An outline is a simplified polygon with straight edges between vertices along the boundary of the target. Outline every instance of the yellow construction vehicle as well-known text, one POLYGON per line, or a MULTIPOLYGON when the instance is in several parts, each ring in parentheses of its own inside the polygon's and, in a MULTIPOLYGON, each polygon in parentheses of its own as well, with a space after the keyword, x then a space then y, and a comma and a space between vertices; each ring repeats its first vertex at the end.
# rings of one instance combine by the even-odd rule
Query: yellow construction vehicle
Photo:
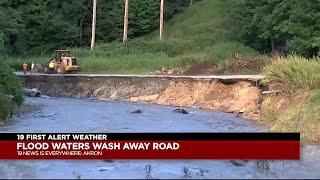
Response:
POLYGON ((61 74, 68 73, 75 73, 79 68, 77 61, 75 57, 70 56, 70 51, 68 50, 55 50, 54 53, 53 58, 51 58, 49 62, 48 61, 50 71, 53 73, 61 74))

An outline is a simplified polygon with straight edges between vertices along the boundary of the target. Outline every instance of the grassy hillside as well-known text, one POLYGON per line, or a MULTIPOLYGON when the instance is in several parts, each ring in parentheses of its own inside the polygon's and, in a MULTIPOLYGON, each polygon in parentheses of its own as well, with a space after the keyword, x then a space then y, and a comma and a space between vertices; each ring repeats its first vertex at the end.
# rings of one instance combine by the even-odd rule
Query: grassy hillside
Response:
MULTIPOLYGON (((158 32, 154 32, 140 38, 131 40, 125 45, 120 42, 110 42, 97 45, 95 49, 91 51, 86 48, 81 48, 71 49, 74 56, 78 58, 81 67, 81 71, 88 72, 128 73, 137 73, 141 74, 153 72, 164 67, 171 68, 185 69, 199 61, 210 60, 216 63, 220 68, 224 68, 226 64, 233 54, 237 52, 244 56, 258 56, 259 54, 252 49, 241 44, 233 39, 227 17, 230 10, 237 4, 237 0, 204 0, 195 4, 184 13, 176 17, 165 25, 165 39, 162 43, 158 39, 158 32)), ((40 57, 16 58, 8 58, 9 64, 16 69, 20 69, 23 61, 31 62, 32 58, 37 63, 46 63, 51 55, 44 55, 40 57)))

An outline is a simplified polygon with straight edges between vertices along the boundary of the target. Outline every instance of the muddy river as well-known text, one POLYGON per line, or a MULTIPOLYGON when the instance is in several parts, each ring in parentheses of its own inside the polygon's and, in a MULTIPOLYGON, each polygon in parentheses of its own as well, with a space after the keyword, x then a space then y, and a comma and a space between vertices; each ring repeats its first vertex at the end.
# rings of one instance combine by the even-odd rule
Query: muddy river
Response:
MULTIPOLYGON (((120 102, 97 101, 62 98, 53 98, 45 97, 43 98, 26 98, 26 104, 38 107, 35 111, 16 117, 14 121, 0 128, 1 132, 238 132, 243 131, 250 132, 267 131, 266 127, 259 126, 255 124, 230 114, 189 108, 185 109, 191 114, 178 114, 172 112, 175 107, 140 104, 135 104, 120 102), (144 112, 141 114, 133 114, 129 112, 140 109, 144 112)), ((272 161, 268 162, 269 170, 257 167, 256 162, 252 161, 243 164, 243 166, 236 166, 229 161, 197 160, 180 161, 172 160, 117 160, 111 161, 93 160, 50 160, 28 161, 24 160, 14 161, 0 161, 0 178, 92 178, 202 178, 320 178, 320 147, 314 146, 307 146, 302 148, 302 160, 298 161, 272 161)))

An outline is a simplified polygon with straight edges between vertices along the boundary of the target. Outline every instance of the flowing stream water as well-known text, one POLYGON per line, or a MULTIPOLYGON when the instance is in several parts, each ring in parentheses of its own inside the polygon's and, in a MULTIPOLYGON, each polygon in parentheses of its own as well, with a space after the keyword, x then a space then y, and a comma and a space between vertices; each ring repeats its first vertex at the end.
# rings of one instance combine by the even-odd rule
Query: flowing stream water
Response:
MULTIPOLYGON (((1 132, 92 132, 256 132, 267 131, 266 127, 260 126, 246 120, 230 114, 206 110, 202 110, 190 108, 185 108, 190 114, 181 114, 173 113, 174 107, 145 104, 135 104, 122 102, 108 101, 97 101, 81 99, 58 98, 44 97, 42 98, 26 98, 26 104, 38 107, 37 110, 22 115, 6 125, 0 127, 1 132), (134 114, 129 112, 140 109, 144 112, 140 114, 134 114)), ((311 178, 320 178, 320 147, 316 146, 307 146, 302 148, 302 159, 299 161, 272 161, 268 162, 269 170, 258 168, 255 161, 250 161, 241 166, 236 166, 227 160, 222 160, 218 161, 212 160, 117 160, 113 161, 91 160, 19 160, 15 161, 7 160, 0 161, 0 178, 75 178, 79 179, 84 178, 198 178, 311 178)))

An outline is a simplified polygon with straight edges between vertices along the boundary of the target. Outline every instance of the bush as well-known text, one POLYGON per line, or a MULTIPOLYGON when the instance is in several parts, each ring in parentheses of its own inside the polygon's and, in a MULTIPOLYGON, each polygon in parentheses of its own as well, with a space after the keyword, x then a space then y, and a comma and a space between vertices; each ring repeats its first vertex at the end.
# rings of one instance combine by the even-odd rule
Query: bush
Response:
POLYGON ((8 116, 8 115, 12 109, 13 107, 12 101, 6 96, 4 94, 0 93, 0 120, 6 120, 8 116))
POLYGON ((312 89, 320 89, 320 63, 313 59, 306 59, 302 57, 296 56, 290 56, 286 58, 281 58, 277 60, 269 66, 266 67, 263 74, 267 77, 267 81, 272 81, 270 80, 276 79, 284 82, 289 90, 305 87, 312 89))
POLYGON ((2 61, 0 61, 0 93, 7 95, 11 95, 14 96, 13 101, 13 102, 19 106, 23 103, 22 86, 21 82, 19 81, 18 77, 13 74, 11 69, 7 64, 2 61))

